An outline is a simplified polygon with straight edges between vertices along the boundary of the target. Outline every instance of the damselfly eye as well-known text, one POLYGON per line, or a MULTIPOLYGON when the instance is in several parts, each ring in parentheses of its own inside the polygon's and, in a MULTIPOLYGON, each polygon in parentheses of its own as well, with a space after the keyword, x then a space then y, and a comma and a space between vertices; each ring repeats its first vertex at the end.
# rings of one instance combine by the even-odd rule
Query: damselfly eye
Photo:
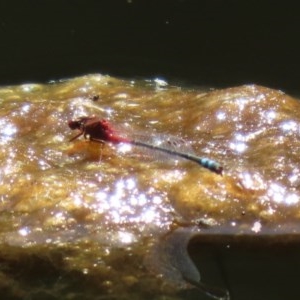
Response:
POLYGON ((72 130, 78 129, 82 126, 80 126, 80 122, 71 120, 69 120, 68 123, 69 128, 72 130))

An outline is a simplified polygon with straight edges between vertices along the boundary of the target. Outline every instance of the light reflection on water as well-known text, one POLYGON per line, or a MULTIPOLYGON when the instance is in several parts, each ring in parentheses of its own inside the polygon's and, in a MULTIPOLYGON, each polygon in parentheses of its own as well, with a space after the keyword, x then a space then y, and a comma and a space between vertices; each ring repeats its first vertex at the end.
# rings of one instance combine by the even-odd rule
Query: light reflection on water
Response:
POLYGON ((3 145, 8 142, 14 139, 18 130, 17 131, 17 127, 13 124, 4 119, 0 119, 0 124, 1 130, 0 135, 1 133, 1 142, 3 145))
POLYGON ((96 203, 93 203, 93 208, 98 212, 105 214, 106 220, 110 223, 129 224, 127 223, 138 224, 152 224, 158 226, 164 226, 160 221, 164 219, 163 215, 167 215, 169 211, 164 211, 157 204, 162 202, 161 196, 151 192, 141 193, 135 178, 129 177, 130 178, 118 180, 112 189, 106 192, 102 190, 96 192, 96 203))
MULTIPOLYGON (((201 119, 201 114, 207 115, 204 109, 192 110, 186 119, 187 106, 179 99, 182 95, 180 89, 169 87, 166 82, 158 79, 153 81, 153 92, 141 90, 138 82, 119 82, 104 76, 90 78, 86 77, 86 82, 80 82, 75 95, 73 90, 68 91, 66 86, 59 91, 47 92, 50 98, 44 111, 35 109, 35 101, 17 102, 13 104, 14 122, 5 117, 0 119, 2 143, 8 145, 25 132, 24 140, 19 143, 24 147, 17 152, 12 150, 4 154, 2 168, 4 174, 17 174, 25 166, 23 171, 29 173, 34 170, 38 172, 47 171, 51 173, 52 168, 75 163, 85 156, 64 159, 65 153, 61 146, 68 137, 66 120, 78 116, 94 114, 120 119, 120 124, 135 133, 135 125, 142 125, 144 131, 144 138, 157 144, 162 143, 171 135, 155 135, 150 127, 161 126, 156 131, 163 131, 162 124, 159 120, 169 103, 168 94, 177 97, 178 112, 183 109, 181 115, 177 112, 176 119, 172 118, 173 122, 180 122, 180 127, 184 125, 186 138, 195 145, 196 151, 214 157, 223 164, 229 175, 237 176, 243 188, 258 192, 257 202, 270 203, 293 206, 298 204, 298 191, 291 189, 297 186, 299 179, 297 168, 293 168, 293 163, 287 164, 287 160, 277 148, 267 158, 273 161, 275 176, 255 170, 251 165, 264 167, 262 146, 267 129, 274 133, 279 133, 274 141, 281 144, 287 142, 286 138, 299 134, 299 121, 292 117, 282 116, 276 105, 267 106, 268 96, 259 93, 254 96, 246 93, 256 93, 255 88, 250 87, 240 95, 228 94, 216 102, 210 102, 211 116, 217 120, 205 118, 201 119), (27 164, 17 162, 16 157, 21 153, 27 164), (291 170, 286 178, 280 175, 287 167, 291 170), (104 84, 104 89, 95 89, 95 82, 104 84), (66 102, 63 96, 69 92, 73 95, 66 102), (37 136, 42 137, 40 147, 34 140, 37 136), (149 122, 144 127, 143 118, 147 119, 147 112, 150 116, 149 122), (45 119, 46 111, 51 114, 51 118, 45 119), (97 95, 97 101, 91 101, 93 95, 97 95), (209 134, 203 135, 207 126, 209 134), (40 119, 42 127, 36 126, 40 119), (57 103, 53 97, 59 95, 57 103), (194 119, 193 123, 189 125, 189 119, 194 119), (111 87, 106 83, 111 79, 111 87), (132 124, 132 120, 137 120, 137 124, 132 124), (27 117, 26 126, 22 125, 27 117), (256 145, 262 150, 256 151, 256 145), (30 118, 33 111, 35 118, 30 118), (161 106, 162 114, 157 108, 161 106), (35 125, 38 131, 32 130, 35 125), (143 110, 145 117, 140 115, 143 110), (122 100, 122 110, 119 109, 122 100), (146 106, 141 111, 141 105, 146 106), (192 133, 189 128, 195 128, 192 133), (214 131, 219 133, 214 137, 214 131), (235 174, 235 169, 240 171, 235 174)), ((165 160, 147 160, 150 165, 164 165, 172 171, 165 171, 157 178, 152 171, 148 174, 149 188, 145 186, 141 170, 148 165, 142 162, 143 153, 134 156, 130 154, 136 150, 132 146, 125 144, 112 148, 98 158, 99 172, 85 178, 76 173, 68 178, 69 184, 65 190, 70 207, 87 209, 99 223, 112 224, 119 226, 126 224, 150 224, 159 228, 169 226, 172 218, 167 216, 173 208, 164 186, 171 187, 189 176, 189 165, 178 162, 174 165, 167 164, 165 160), (119 167, 118 164, 127 157, 132 161, 127 165, 137 171, 131 175, 124 173, 117 176, 108 175, 105 170, 114 169, 115 175, 119 167), (117 155, 111 160, 112 152, 117 155)), ((211 197, 226 203, 232 192, 226 190, 218 191, 215 187, 214 178, 210 183, 201 174, 195 181, 206 187, 201 190, 211 197)), ((59 178, 50 180, 44 179, 43 183, 33 177, 31 181, 37 180, 41 190, 43 186, 48 188, 43 194, 51 199, 62 193, 59 178), (51 187, 51 182, 55 183, 55 187, 51 187)), ((33 91, 37 95, 44 87, 40 85, 23 85, 19 92, 29 93, 33 91)), ((191 146, 187 144, 179 150, 192 152, 191 146)), ((191 179, 186 190, 194 190, 194 184, 191 179)), ((199 105, 207 103, 203 101, 204 93, 199 99, 199 105)), ((39 188, 35 188, 35 198, 39 198, 39 188)), ((138 226, 132 226, 134 232, 139 233, 138 226)), ((173 128, 166 124, 165 133, 173 128)), ((40 107, 42 99, 36 102, 40 107)), ((3 179, 3 184, 10 181, 3 179)), ((63 209, 69 210, 66 204, 63 209)), ((191 100, 195 96, 191 92, 191 100)), ((151 81, 145 84, 151 86, 151 81)), ((177 132, 171 132, 175 137, 177 132)), ((181 198, 189 197, 191 193, 181 198)), ((60 218, 66 216, 61 213, 60 218)))

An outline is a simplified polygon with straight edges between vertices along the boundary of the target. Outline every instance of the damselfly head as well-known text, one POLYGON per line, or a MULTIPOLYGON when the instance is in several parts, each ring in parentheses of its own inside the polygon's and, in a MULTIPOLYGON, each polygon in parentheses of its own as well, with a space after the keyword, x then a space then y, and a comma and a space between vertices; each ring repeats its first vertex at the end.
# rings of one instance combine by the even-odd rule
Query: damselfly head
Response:
POLYGON ((68 125, 71 130, 80 129, 82 125, 82 122, 78 120, 69 120, 68 123, 68 125))
POLYGON ((87 123, 96 122, 100 120, 100 119, 94 116, 89 116, 91 117, 82 116, 84 117, 80 117, 74 120, 70 120, 68 121, 68 125, 71 130, 79 129, 80 130, 84 128, 82 127, 85 127, 87 123))

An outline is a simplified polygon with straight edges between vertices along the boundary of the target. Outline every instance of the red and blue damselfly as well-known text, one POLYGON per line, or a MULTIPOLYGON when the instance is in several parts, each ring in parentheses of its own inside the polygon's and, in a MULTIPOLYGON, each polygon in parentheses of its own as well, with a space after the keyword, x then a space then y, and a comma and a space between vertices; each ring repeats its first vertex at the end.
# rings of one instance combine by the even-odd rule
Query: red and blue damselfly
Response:
POLYGON ((168 154, 168 155, 186 159, 194 162, 211 171, 220 175, 222 175, 223 169, 221 165, 215 161, 205 157, 200 157, 191 153, 178 150, 173 147, 162 146, 149 143, 135 139, 128 138, 119 134, 117 130, 115 130, 111 123, 104 119, 101 119, 95 116, 88 117, 80 117, 74 120, 67 121, 71 130, 79 130, 79 133, 69 141, 73 141, 83 135, 85 139, 89 139, 90 140, 101 143, 106 142, 114 144, 119 144, 123 143, 145 148, 162 153, 168 154))

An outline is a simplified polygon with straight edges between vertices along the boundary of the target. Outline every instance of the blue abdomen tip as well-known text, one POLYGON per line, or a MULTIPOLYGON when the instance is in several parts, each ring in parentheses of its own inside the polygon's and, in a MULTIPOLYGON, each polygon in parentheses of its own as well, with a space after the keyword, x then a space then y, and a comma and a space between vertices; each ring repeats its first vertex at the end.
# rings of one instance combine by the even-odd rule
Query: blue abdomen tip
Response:
POLYGON ((222 174, 223 168, 219 165, 220 164, 208 158, 201 158, 200 162, 202 166, 206 168, 219 174, 222 174))

